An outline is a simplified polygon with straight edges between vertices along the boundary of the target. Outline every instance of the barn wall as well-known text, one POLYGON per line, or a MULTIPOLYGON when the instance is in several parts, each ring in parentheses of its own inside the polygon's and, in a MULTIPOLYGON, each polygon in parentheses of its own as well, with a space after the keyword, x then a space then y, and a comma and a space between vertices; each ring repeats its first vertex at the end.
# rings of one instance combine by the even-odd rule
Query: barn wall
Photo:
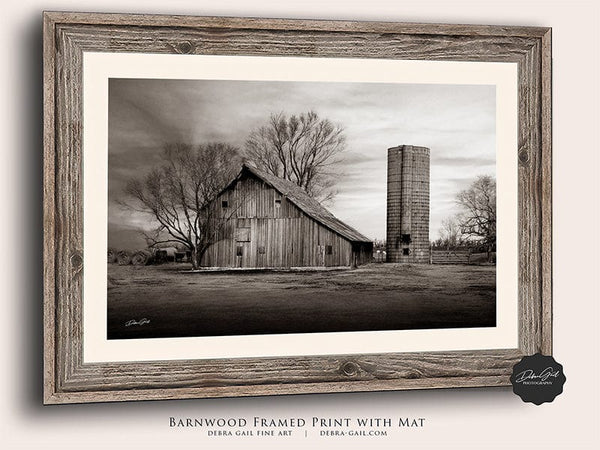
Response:
POLYGON ((354 265, 360 265, 368 263, 373 262, 373 242, 361 242, 352 244, 352 249, 354 261, 354 265))
MULTIPOLYGON (((265 183, 252 177, 245 177, 217 198, 212 205, 215 233, 219 238, 205 253, 201 265, 207 267, 255 267, 348 266, 352 264, 353 258, 352 244, 344 238, 315 221, 265 183), (224 208, 224 200, 228 204, 224 208)), ((360 264, 364 259, 363 251, 358 258, 360 264)))

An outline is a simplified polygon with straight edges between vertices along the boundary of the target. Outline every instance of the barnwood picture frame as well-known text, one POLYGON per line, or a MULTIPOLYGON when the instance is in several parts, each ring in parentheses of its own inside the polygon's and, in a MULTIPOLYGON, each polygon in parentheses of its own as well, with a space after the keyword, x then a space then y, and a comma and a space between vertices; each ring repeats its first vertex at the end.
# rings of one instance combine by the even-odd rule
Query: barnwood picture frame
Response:
POLYGON ((492 386, 507 386, 512 368, 524 355, 552 353, 551 160, 551 32, 550 28, 303 20, 46 12, 44 22, 44 404, 195 398, 492 386), (88 363, 83 360, 83 222, 82 167, 83 148, 82 89, 83 53, 87 52, 332 57, 453 61, 512 62, 518 64, 518 279, 518 348, 433 352, 276 357, 88 363))

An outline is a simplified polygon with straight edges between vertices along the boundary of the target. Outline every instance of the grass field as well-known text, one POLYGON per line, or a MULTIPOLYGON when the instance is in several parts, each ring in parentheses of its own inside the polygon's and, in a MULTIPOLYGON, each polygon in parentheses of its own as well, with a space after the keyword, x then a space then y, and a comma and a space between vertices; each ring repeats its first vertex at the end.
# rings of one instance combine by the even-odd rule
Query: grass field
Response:
POLYGON ((139 267, 108 264, 108 339, 229 335, 443 328, 496 326, 495 266, 371 264, 352 270, 285 272, 261 272, 185 273, 186 264, 173 264, 139 267))

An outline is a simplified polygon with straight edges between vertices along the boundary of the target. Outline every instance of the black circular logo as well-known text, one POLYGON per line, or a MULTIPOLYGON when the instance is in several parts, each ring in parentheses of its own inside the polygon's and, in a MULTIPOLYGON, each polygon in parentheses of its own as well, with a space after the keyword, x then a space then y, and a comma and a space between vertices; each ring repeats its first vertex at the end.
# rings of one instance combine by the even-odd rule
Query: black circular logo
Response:
POLYGON ((545 356, 537 352, 534 356, 526 356, 518 363, 514 367, 510 380, 513 386, 513 390, 515 394, 519 395, 524 402, 529 402, 539 405, 546 402, 552 402, 557 396, 563 392, 563 386, 566 380, 562 365, 556 362, 552 356, 545 356))

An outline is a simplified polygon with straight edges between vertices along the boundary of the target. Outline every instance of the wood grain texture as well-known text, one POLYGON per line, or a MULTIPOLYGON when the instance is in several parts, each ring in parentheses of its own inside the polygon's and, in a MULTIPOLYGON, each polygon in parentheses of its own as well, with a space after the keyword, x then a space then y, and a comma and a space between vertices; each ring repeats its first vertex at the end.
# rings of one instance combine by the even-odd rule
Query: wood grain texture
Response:
POLYGON ((541 134, 541 156, 542 164, 540 182, 540 196, 542 216, 540 225, 542 234, 540 244, 542 266, 540 272, 541 278, 542 326, 542 341, 540 347, 542 353, 548 355, 552 354, 552 214, 552 128, 551 124, 552 104, 552 82, 551 78, 552 68, 551 37, 551 30, 549 29, 542 35, 541 50, 541 134))
POLYGON ((44 110, 43 122, 44 126, 44 153, 43 174, 44 178, 43 199, 44 246, 43 250, 44 302, 44 397, 47 402, 51 394, 57 391, 55 382, 56 378, 56 352, 55 307, 56 303, 55 290, 55 238, 54 217, 55 205, 54 201, 55 185, 55 141, 54 136, 55 120, 55 79, 54 75, 55 57, 54 34, 55 30, 53 21, 46 15, 43 22, 44 86, 43 94, 44 110))
POLYGON ((551 215, 550 30, 546 28, 321 21, 203 17, 60 13, 44 13, 44 262, 45 404, 61 403, 265 395, 320 392, 338 392, 508 385, 511 368, 524 354, 551 352, 551 215), (303 356, 288 358, 265 358, 85 364, 82 357, 82 276, 83 272, 82 157, 82 56, 84 51, 244 55, 286 55, 331 57, 518 62, 519 87, 519 132, 518 141, 519 175, 519 348, 502 350, 363 355, 303 356))

